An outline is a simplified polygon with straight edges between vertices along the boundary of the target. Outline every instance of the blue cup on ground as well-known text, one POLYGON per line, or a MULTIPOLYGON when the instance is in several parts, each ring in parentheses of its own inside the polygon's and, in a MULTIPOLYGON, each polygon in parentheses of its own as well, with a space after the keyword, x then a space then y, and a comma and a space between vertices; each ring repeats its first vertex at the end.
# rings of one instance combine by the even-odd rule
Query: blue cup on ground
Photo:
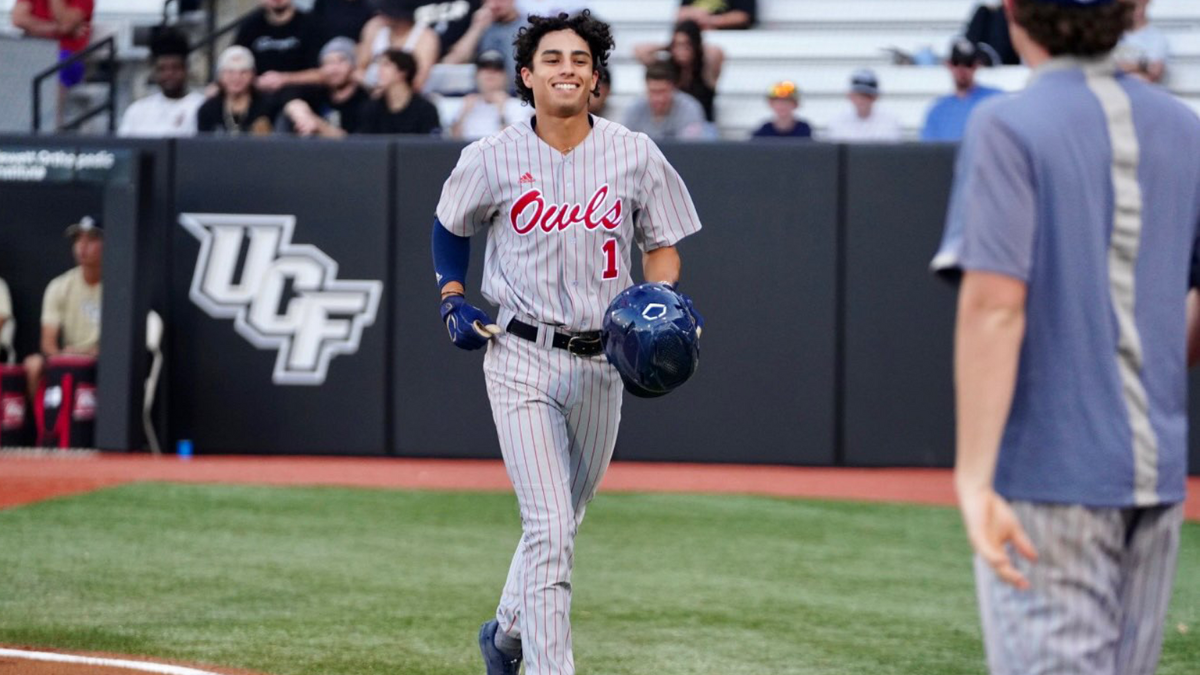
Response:
POLYGON ((177 442, 177 455, 179 459, 184 460, 192 459, 193 453, 193 442, 189 439, 182 439, 177 442))

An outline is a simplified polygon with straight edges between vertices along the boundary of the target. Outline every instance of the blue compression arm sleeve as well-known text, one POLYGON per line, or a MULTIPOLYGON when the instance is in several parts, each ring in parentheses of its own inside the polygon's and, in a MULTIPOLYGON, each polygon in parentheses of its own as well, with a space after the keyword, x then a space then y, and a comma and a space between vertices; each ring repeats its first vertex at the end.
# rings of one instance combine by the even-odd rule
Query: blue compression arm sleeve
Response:
POLYGON ((434 219, 432 238, 432 252, 438 287, 442 288, 449 282, 456 281, 465 285, 465 275, 469 265, 470 247, 470 238, 457 236, 446 229, 437 218, 434 219))

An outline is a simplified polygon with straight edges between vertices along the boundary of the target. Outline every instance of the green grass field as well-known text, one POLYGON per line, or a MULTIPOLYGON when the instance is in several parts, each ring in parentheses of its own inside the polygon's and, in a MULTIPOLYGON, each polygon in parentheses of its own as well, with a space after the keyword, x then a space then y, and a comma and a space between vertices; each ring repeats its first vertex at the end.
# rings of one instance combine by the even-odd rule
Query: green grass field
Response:
MULTIPOLYGON (((482 671, 475 644, 478 625, 491 614, 520 530, 511 495, 330 489, 140 484, 0 511, 0 643, 137 654, 246 668, 278 675, 479 675, 482 671)), ((573 612, 576 658, 580 675, 965 674, 985 672, 967 550, 953 509, 736 497, 603 494, 591 505, 577 545, 573 612)), ((1160 674, 1192 675, 1200 666, 1200 525, 1187 524, 1160 674)))

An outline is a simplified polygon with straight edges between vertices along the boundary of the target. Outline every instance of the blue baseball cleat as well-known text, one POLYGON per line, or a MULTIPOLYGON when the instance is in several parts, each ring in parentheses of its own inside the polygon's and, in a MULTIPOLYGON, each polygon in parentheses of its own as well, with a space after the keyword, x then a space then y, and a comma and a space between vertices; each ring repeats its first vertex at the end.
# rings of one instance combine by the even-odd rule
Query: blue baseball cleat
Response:
POLYGON ((495 635, 499 627, 497 621, 493 619, 483 624, 480 629, 479 636, 479 644, 481 653, 486 666, 486 675, 519 675, 521 660, 521 656, 510 657, 495 646, 495 635))

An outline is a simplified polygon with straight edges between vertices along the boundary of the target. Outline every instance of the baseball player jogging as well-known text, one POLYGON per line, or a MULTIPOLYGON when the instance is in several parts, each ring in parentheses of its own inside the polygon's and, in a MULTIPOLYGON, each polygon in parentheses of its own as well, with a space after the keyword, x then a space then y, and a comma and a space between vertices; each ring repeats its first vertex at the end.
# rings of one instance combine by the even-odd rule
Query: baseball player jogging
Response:
POLYGON ((1005 0, 1013 44, 1034 73, 1024 92, 982 103, 970 120, 958 160, 946 231, 934 269, 962 272, 955 340, 957 431, 956 488, 966 531, 974 549, 977 589, 989 668, 994 675, 1149 675, 1156 670, 1176 564, 1185 487, 1187 430, 1186 377, 1188 345, 1197 335, 1187 318, 1188 291, 1200 283, 1193 261, 1200 222, 1200 119, 1163 90, 1120 72, 1109 55, 1132 18, 1134 0, 1005 0))
POLYGON ((517 674, 523 658, 527 675, 569 675, 574 673, 570 611, 574 539, 584 512, 608 466, 615 443, 622 400, 622 378, 602 353, 600 331, 608 304, 631 283, 630 250, 635 240, 644 252, 643 273, 647 281, 676 284, 681 268, 675 243, 701 228, 692 201, 681 179, 649 137, 588 113, 587 107, 613 43, 608 25, 583 12, 574 16, 532 17, 515 41, 518 92, 535 110, 534 117, 466 147, 442 191, 432 235, 434 262, 442 297, 441 314, 454 345, 468 350, 488 346, 483 369, 505 465, 518 500, 523 529, 495 615, 479 632, 480 646, 489 675, 517 674), (482 292, 487 301, 499 306, 498 322, 465 301, 463 284, 469 256, 469 236, 488 228, 482 292))

